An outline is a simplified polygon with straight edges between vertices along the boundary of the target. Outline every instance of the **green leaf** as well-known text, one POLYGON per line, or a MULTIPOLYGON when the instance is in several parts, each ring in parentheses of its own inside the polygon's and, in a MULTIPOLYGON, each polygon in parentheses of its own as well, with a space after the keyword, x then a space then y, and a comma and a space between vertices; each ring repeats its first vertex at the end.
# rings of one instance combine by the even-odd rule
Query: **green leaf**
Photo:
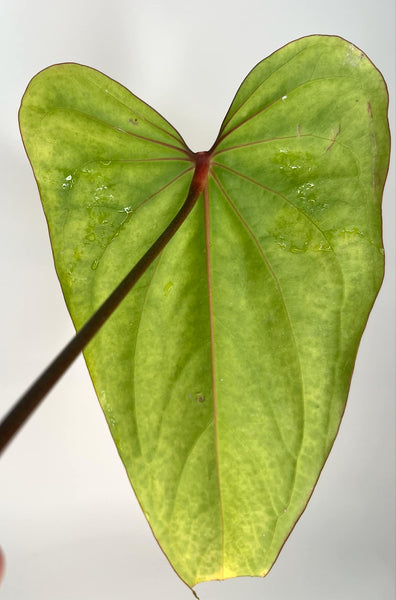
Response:
MULTIPOLYGON (((294 41, 258 64, 243 82, 222 125, 218 139, 208 154, 210 169, 205 189, 187 220, 84 353, 103 410, 131 482, 157 540, 180 577, 190 586, 203 581, 245 575, 266 575, 306 505, 332 445, 342 417, 358 344, 383 276, 380 204, 389 156, 386 88, 379 72, 359 49, 337 37, 313 36, 294 41)), ((36 176, 48 223, 58 276, 75 326, 79 329, 162 232, 184 202, 197 160, 178 133, 157 113, 118 84, 93 69, 74 64, 60 64, 44 70, 32 80, 23 99, 20 118, 24 142, 36 176)))

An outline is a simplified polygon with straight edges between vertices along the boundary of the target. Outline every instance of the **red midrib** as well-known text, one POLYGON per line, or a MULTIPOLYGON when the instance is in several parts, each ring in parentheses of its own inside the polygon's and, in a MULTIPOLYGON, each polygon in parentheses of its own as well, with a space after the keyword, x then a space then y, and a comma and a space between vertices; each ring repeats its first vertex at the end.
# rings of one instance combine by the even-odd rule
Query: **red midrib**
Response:
POLYGON ((224 579, 224 519, 222 505, 220 477, 218 437, 217 418, 216 395, 215 358, 213 303, 211 267, 210 234, 210 213, 209 198, 208 179, 214 147, 210 151, 194 153, 192 153, 192 157, 195 163, 195 169, 191 185, 191 190, 195 196, 203 192, 204 204, 205 247, 209 313, 210 333, 211 359, 212 387, 215 446, 217 473, 220 517, 222 540, 221 578, 224 579))
POLYGON ((204 212, 205 234, 206 264, 208 294, 210 333, 211 357, 212 386, 213 406, 214 429, 216 458, 220 515, 222 538, 222 562, 221 567, 222 579, 224 576, 224 521, 222 507, 219 461, 218 435, 217 426, 216 387, 214 339, 213 297, 212 292, 211 262, 210 241, 210 215, 208 181, 207 181, 210 164, 210 153, 199 153, 207 155, 201 158, 206 161, 207 167, 205 174, 205 181, 203 190, 204 198, 204 212))

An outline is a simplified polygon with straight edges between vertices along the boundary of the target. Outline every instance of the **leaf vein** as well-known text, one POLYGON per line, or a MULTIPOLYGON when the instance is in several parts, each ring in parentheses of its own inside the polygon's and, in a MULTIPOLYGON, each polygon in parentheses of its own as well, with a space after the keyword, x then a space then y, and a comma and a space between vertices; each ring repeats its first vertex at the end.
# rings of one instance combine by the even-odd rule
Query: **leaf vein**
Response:
POLYGON ((43 115, 42 121, 59 111, 75 113, 82 115, 87 119, 101 124, 117 132, 128 135, 132 137, 168 148, 175 150, 186 155, 191 159, 191 154, 188 149, 158 140, 137 134, 130 131, 127 131, 97 117, 75 108, 69 107, 54 106, 52 109, 43 115))
POLYGON ((188 462, 194 450, 198 444, 201 439, 207 431, 213 422, 213 418, 211 418, 206 425, 202 431, 200 431, 198 435, 193 442, 188 451, 186 455, 180 470, 180 474, 179 474, 176 488, 174 493, 174 497, 171 511, 169 519, 171 521, 173 518, 176 507, 177 497, 179 492, 183 474, 186 468, 188 462))
POLYGON ((339 75, 341 76, 323 77, 315 79, 308 79, 302 83, 290 89, 283 92, 281 96, 278 97, 268 104, 253 114, 249 115, 238 124, 231 128, 227 133, 222 136, 218 138, 217 142, 215 143, 215 147, 221 143, 234 132, 259 115, 263 113, 276 104, 282 100, 283 96, 287 96, 299 89, 301 89, 305 86, 314 82, 327 81, 330 79, 345 79, 345 76, 339 75))
POLYGON ((212 381, 213 411, 216 461, 218 484, 218 488, 220 512, 220 516, 222 535, 222 579, 224 576, 225 548, 224 522, 224 518, 222 500, 220 470, 219 448, 218 433, 217 408, 215 366, 215 338, 214 325, 213 302, 212 290, 210 240, 210 216, 209 193, 208 185, 206 185, 204 191, 204 214, 205 236, 206 267, 207 273, 208 299, 210 328, 211 359, 212 381))
POLYGON ((217 162, 213 162, 212 164, 228 171, 243 179, 244 179, 281 198, 291 206, 294 208, 317 229, 320 233, 325 239, 331 251, 335 254, 334 249, 329 239, 326 234, 315 221, 304 212, 301 208, 297 206, 283 194, 273 189, 238 171, 222 164, 217 162))
POLYGON ((131 212, 127 213, 126 215, 118 227, 114 232, 111 238, 107 242, 100 256, 96 259, 97 261, 96 268, 98 268, 101 261, 103 257, 108 249, 110 245, 119 234, 122 229, 126 223, 130 220, 131 216, 136 214, 136 212, 140 209, 149 201, 169 187, 182 177, 187 173, 193 169, 193 167, 190 167, 175 177, 157 191, 146 198, 131 212))
MULTIPOLYGON (((263 249, 259 241, 245 220, 216 176, 217 175, 212 174, 221 192, 231 207, 234 213, 253 241, 262 259, 275 283, 287 320, 293 341, 294 345, 295 353, 299 370, 301 396, 302 402, 302 408, 304 412, 304 389, 302 372, 295 335, 292 323, 279 280, 267 258, 263 249)), ((273 419, 278 431, 279 436, 285 449, 297 463, 299 453, 301 450, 303 435, 302 431, 299 449, 296 456, 289 449, 284 438, 275 413, 271 403, 270 408, 273 419)), ((304 417, 302 421, 304 424, 304 417)))
MULTIPOLYGON (((142 117, 140 113, 123 102, 119 99, 113 94, 107 90, 105 90, 105 93, 115 100, 117 103, 126 108, 133 114, 137 115, 141 120, 147 123, 156 129, 160 131, 179 142, 181 141, 184 145, 184 141, 179 134, 177 135, 173 134, 169 132, 165 129, 160 126, 155 124, 149 119, 145 117, 142 117)), ((139 98, 133 94, 131 94, 133 97, 143 104, 144 104, 159 116, 164 119, 155 109, 148 105, 139 98)), ((97 82, 92 79, 92 83, 103 93, 103 89, 97 82)), ((127 88, 123 88, 130 93, 131 93, 127 88)), ((168 122, 168 125, 172 126, 168 122)))
MULTIPOLYGON (((252 90, 240 105, 224 124, 221 129, 221 132, 225 128, 226 124, 230 122, 238 113, 245 105, 255 94, 266 82, 270 77, 280 70, 289 63, 294 60, 297 56, 305 51, 307 47, 305 47, 286 61, 280 65, 269 74, 264 80, 260 80, 260 82, 254 90, 252 90)), ((241 85, 236 95, 237 96, 240 91, 242 86, 241 85)), ((246 80, 249 76, 249 73, 246 78, 246 80)), ((220 139, 224 139, 224 137, 219 139, 220 144, 220 139)), ((257 66, 253 70, 258 67, 257 66)))

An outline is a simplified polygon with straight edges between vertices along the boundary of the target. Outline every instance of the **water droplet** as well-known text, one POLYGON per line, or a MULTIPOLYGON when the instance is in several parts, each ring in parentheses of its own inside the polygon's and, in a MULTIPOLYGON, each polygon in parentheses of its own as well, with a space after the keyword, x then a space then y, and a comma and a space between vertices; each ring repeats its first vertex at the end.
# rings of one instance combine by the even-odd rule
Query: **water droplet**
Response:
POLYGON ((223 382, 225 380, 222 378, 220 378, 220 382, 223 382))
POLYGON ((167 296, 168 296, 173 286, 173 282, 169 281, 164 287, 164 295, 167 296))
POLYGON ((96 237, 94 233, 91 233, 86 236, 87 241, 88 240, 91 241, 95 241, 96 239, 96 237))
POLYGON ((280 248, 285 249, 286 249, 287 245, 285 241, 281 238, 277 239, 275 241, 280 248))
POLYGON ((101 163, 103 166, 107 166, 111 165, 112 160, 111 162, 111 160, 106 160, 108 161, 101 161, 101 163))
POLYGON ((331 249, 331 247, 329 243, 325 242, 320 242, 318 249, 320 251, 330 251, 331 249))
POLYGON ((73 185, 73 179, 71 174, 69 174, 69 175, 65 177, 64 183, 62 185, 62 189, 67 190, 71 189, 73 185))
POLYGON ((124 212, 128 214, 131 214, 135 212, 135 209, 130 206, 126 206, 128 207, 124 207, 120 212, 124 212))
POLYGON ((285 96, 282 96, 282 101, 286 100, 287 99, 287 95, 283 95, 285 96))
POLYGON ((306 199, 310 200, 315 201, 315 196, 314 198, 313 193, 314 183, 310 182, 307 182, 298 187, 297 192, 297 196, 306 199))
POLYGON ((92 262, 91 267, 92 270, 96 270, 97 268, 99 263, 99 259, 97 258, 92 262))

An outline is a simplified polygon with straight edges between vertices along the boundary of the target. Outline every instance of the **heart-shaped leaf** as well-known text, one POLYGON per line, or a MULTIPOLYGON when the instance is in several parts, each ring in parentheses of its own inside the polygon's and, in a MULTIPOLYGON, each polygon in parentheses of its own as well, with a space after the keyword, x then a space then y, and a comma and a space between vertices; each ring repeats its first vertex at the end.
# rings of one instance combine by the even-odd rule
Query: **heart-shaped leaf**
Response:
MULTIPOLYGON (((204 190, 188 219, 85 351, 86 360, 105 415, 132 484, 156 538, 180 577, 188 584, 243 575, 266 575, 307 503, 334 440, 343 413, 358 343, 383 276, 380 205, 388 161, 387 91, 380 74, 361 51, 338 37, 313 36, 291 43, 257 65, 242 84, 223 123, 217 141, 206 155, 209 171, 204 190)), ((31 81, 23 100, 20 119, 24 142, 36 176, 49 226, 57 273, 75 326, 79 329, 172 220, 186 197, 197 159, 177 132, 157 113, 117 83, 91 68, 63 63, 44 70, 31 81)))

